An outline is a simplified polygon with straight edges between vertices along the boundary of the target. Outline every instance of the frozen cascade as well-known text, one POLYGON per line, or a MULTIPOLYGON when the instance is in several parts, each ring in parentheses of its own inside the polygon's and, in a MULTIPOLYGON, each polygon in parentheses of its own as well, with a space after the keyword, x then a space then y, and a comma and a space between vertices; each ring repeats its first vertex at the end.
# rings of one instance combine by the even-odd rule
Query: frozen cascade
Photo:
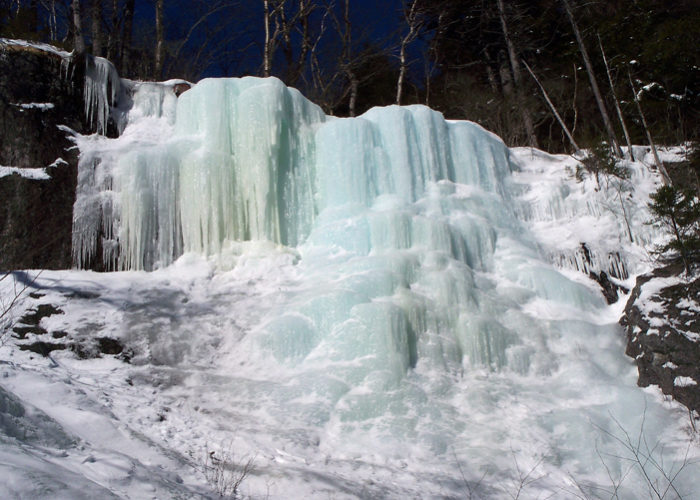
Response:
MULTIPOLYGON (((535 222, 576 216, 585 202, 572 208, 564 186, 547 201, 529 200, 524 172, 500 139, 470 122, 446 122, 440 114, 422 106, 376 108, 355 119, 333 118, 276 79, 205 79, 176 100, 167 86, 137 84, 126 128, 118 140, 92 136, 81 141, 80 177, 75 211, 78 266, 88 264, 100 248, 117 269, 163 269, 185 253, 212 256, 221 273, 213 281, 243 273, 251 290, 270 281, 253 309, 238 308, 235 294, 223 308, 215 375, 201 375, 201 400, 216 401, 232 427, 263 455, 298 458, 262 461, 281 489, 303 476, 313 483, 316 468, 341 496, 382 497, 465 497, 465 484, 480 497, 504 498, 527 470, 538 479, 521 497, 575 498, 580 487, 593 499, 610 486, 608 474, 629 477, 616 494, 621 498, 638 498, 647 492, 635 470, 628 472, 620 445, 607 433, 619 434, 618 422, 634 434, 642 424, 655 435, 664 435, 668 411, 636 389, 634 368, 625 358, 619 332, 598 290, 556 270, 545 258, 548 251, 532 233, 535 222)), ((190 342, 212 326, 195 324, 166 327, 131 325, 127 335, 147 338, 152 350, 134 363, 152 362, 160 343, 190 342)), ((178 366, 184 359, 168 352, 157 363, 178 366)), ((669 446, 664 459, 672 464, 676 450, 669 446)), ((634 220, 640 238, 649 237, 634 220)))
POLYGON ((84 93, 85 114, 90 125, 100 134, 104 135, 107 130, 108 120, 111 115, 111 108, 117 103, 121 89, 121 80, 115 67, 109 60, 99 57, 86 56, 86 61, 84 93))

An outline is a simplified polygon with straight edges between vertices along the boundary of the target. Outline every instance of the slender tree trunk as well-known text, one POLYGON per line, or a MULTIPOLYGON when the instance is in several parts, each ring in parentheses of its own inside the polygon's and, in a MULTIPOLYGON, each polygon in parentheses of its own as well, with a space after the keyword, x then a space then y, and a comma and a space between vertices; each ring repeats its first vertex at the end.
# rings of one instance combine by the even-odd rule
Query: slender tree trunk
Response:
POLYGON ((74 34, 74 48, 77 54, 81 54, 85 53, 86 48, 85 43, 82 32, 82 20, 80 4, 80 0, 72 0, 72 13, 74 34))
POLYGON ((264 27, 265 35, 263 61, 263 77, 269 77, 271 73, 271 60, 272 44, 270 24, 271 19, 270 0, 263 0, 264 14, 264 27))
POLYGON ((631 75, 628 70, 629 81, 633 95, 634 100, 637 108, 651 149, 654 157, 655 164, 661 173, 665 183, 670 185, 671 181, 670 177, 665 167, 659 158, 658 153, 642 109, 641 104, 634 85, 631 75))
POLYGON ((401 105, 401 101, 403 92, 403 88, 408 65, 407 60, 407 47, 415 38, 417 34, 417 25, 416 21, 418 0, 413 0, 406 19, 409 29, 408 33, 401 39, 399 58, 400 63, 399 74, 397 83, 396 102, 397 105, 401 105))
POLYGON ((51 41, 57 41, 57 20, 56 7, 55 0, 51 0, 51 1, 48 7, 48 16, 50 36, 51 41))
POLYGON ((135 0, 126 0, 124 8, 124 32, 122 38, 121 50, 122 72, 124 75, 129 73, 132 32, 134 13, 134 8, 135 0))
POLYGON ((30 0, 29 7, 29 21, 31 28, 34 32, 39 32, 39 21, 38 4, 38 0, 30 0))
POLYGON ((572 109, 574 114, 572 130, 572 135, 575 134, 576 129, 577 125, 578 115, 578 110, 576 102, 577 101, 578 85, 578 81, 576 64, 574 62, 573 67, 573 73, 574 85, 572 101, 572 109))
POLYGON ((485 61, 485 68, 489 85, 493 93, 496 94, 498 93, 498 88, 496 76, 494 71, 492 67, 492 60, 489 54, 489 52, 485 47, 484 51, 485 61))
POLYGON ((155 58, 154 65, 154 78, 159 81, 162 77, 164 59, 165 39, 164 32, 164 0, 157 0, 155 14, 156 36, 155 58))
POLYGON ((604 123, 605 128, 607 132, 611 146, 616 155, 622 158, 622 152, 620 148, 610 119, 596 79, 592 64, 587 51, 582 37, 572 11, 569 0, 561 0, 564 6, 571 25, 589 77, 591 87, 604 123))
POLYGON ((349 109, 349 117, 356 117, 356 108, 357 100, 358 96, 359 82, 354 73, 350 73, 350 94, 348 107, 349 109))
POLYGON ((618 116, 624 134, 628 149, 629 158, 634 161, 634 157, 632 145, 630 137, 618 99, 616 95, 615 89, 610 70, 601 39, 598 34, 598 38, 601 52, 605 66, 608 80, 618 116))
POLYGON ((538 143, 532 118, 528 108, 525 104, 522 87, 522 79, 516 49, 509 32, 507 22, 503 0, 498 0, 497 2, 501 24, 507 47, 508 55, 512 72, 516 98, 528 139, 528 142, 531 147, 538 147, 538 143))
POLYGON ((354 70, 351 59, 352 55, 352 26, 350 16, 350 0, 345 0, 344 4, 343 21, 344 30, 343 35, 343 62, 344 68, 350 87, 350 96, 348 106, 348 113, 350 117, 356 116, 356 106, 359 86, 359 82, 354 70))
POLYGON ((97 57, 103 56, 102 47, 103 43, 102 40, 103 36, 102 31, 102 0, 92 0, 91 7, 91 22, 92 44, 92 54, 97 57))
POLYGON ((545 89, 541 83, 527 63, 523 59, 523 64, 527 70, 533 78, 539 87, 547 103, 555 117, 565 133, 569 141, 576 151, 580 150, 571 133, 563 120, 559 114, 556 108, 550 99, 545 89))
POLYGON ((300 33, 301 37, 300 44, 300 52, 296 62, 291 66, 289 73, 289 85, 293 86, 303 77, 305 64, 309 55, 311 48, 309 18, 315 7, 309 2, 312 0, 299 0, 299 10, 298 14, 301 27, 300 33))
POLYGON ((112 0, 111 21, 111 28, 108 34, 107 49, 107 58, 116 64, 118 63, 117 59, 118 55, 118 46, 120 37, 119 32, 120 34, 119 7, 119 0, 112 0))

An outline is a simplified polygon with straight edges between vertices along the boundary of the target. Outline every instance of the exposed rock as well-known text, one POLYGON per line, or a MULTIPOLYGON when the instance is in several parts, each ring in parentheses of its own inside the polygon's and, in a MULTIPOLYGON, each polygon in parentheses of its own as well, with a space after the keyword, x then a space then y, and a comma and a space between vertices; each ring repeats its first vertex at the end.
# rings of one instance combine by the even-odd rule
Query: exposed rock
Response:
POLYGON ((85 338, 72 344, 70 348, 80 359, 86 359, 99 358, 102 354, 111 355, 116 355, 125 362, 129 362, 133 354, 129 350, 125 349, 122 343, 118 340, 107 337, 101 337, 94 339, 89 339, 85 338))
POLYGON ((84 133, 83 89, 84 61, 78 58, 68 58, 60 53, 0 39, 0 165, 22 169, 45 169, 48 179, 36 179, 16 174, 0 176, 0 269, 37 268, 68 268, 71 264, 72 207, 75 197, 78 153, 64 131, 58 129, 59 124, 84 133))
POLYGON ((42 318, 47 317, 58 314, 63 314, 63 311, 50 304, 39 304, 36 309, 32 309, 27 312, 20 318, 19 322, 28 325, 39 325, 42 318))
POLYGON ((178 82, 180 83, 176 83, 173 87, 173 91, 178 98, 182 93, 183 93, 190 89, 192 85, 186 82, 178 82))
POLYGON ((19 349, 23 351, 30 351, 41 355, 47 357, 52 351, 57 350, 62 350, 66 349, 66 345, 61 343, 53 343, 41 341, 37 341, 30 344, 24 344, 19 346, 19 349))
POLYGON ((14 337, 20 340, 25 340, 29 334, 36 335, 43 335, 47 333, 47 330, 37 325, 31 326, 17 326, 13 328, 13 332, 16 334, 14 337))
POLYGON ((635 359, 639 373, 638 385, 645 387, 649 385, 658 385, 664 394, 668 394, 692 410, 700 412, 700 277, 687 283, 675 277, 673 268, 656 269, 652 274, 639 277, 627 304, 621 323, 626 328, 627 344, 626 353, 635 359))
POLYGON ((610 304, 616 303, 619 298, 619 292, 626 294, 630 291, 626 287, 619 285, 611 281, 608 276, 604 271, 600 271, 600 273, 591 272, 589 272, 589 277, 598 283, 601 287, 602 291, 607 303, 610 304))

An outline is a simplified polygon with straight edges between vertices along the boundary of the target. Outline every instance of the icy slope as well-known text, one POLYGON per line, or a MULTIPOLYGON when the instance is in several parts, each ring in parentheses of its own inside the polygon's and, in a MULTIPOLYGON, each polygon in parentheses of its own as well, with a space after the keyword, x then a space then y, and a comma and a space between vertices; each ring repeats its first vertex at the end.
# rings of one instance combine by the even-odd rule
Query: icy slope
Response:
MULTIPOLYGON (((695 445, 688 451, 682 412, 636 387, 635 367, 624 355, 617 308, 607 307, 597 286, 574 268, 614 271, 623 278, 646 267, 641 245, 658 237, 653 227, 643 225, 646 194, 657 181, 641 163, 629 165, 644 187, 638 191, 576 183, 567 168, 573 160, 527 150, 509 151, 498 138, 469 122, 445 122, 441 115, 423 107, 373 109, 358 119, 333 119, 278 81, 251 79, 202 81, 175 102, 167 88, 138 84, 121 138, 78 137, 82 157, 75 221, 77 262, 87 261, 100 248, 117 268, 157 270, 99 274, 81 271, 42 273, 31 287, 44 296, 25 300, 23 309, 49 303, 64 311, 40 321, 49 334, 66 331, 65 346, 103 336, 120 340, 129 350, 130 365, 109 357, 83 361, 68 349, 53 351, 51 360, 29 355, 9 342, 0 350, 4 363, 0 386, 30 407, 39 409, 76 444, 42 447, 8 435, 8 444, 30 450, 34 469, 44 460, 73 470, 85 481, 129 498, 157 497, 192 497, 206 488, 201 470, 207 450, 231 451, 239 464, 253 457, 256 469, 243 483, 242 494, 275 498, 505 498, 580 498, 645 498, 645 473, 665 489, 667 473, 680 493, 694 492, 698 469, 683 462, 699 455, 695 445), (660 469, 635 467, 623 433, 647 436, 660 469), (614 211, 618 208, 629 215, 625 224, 614 211), (590 257, 576 254, 583 242, 590 257)), ((45 469, 48 478, 58 473, 52 464, 45 469)))

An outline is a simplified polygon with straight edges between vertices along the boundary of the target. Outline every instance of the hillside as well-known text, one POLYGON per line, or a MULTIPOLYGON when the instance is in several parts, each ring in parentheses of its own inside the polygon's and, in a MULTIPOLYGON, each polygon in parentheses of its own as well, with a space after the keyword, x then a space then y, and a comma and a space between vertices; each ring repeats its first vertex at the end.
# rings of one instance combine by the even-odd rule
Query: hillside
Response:
MULTIPOLYGON (((0 360, 0 496, 11 498, 239 498, 542 498, 652 498, 656 490, 672 498, 693 498, 699 476, 695 415, 654 388, 639 389, 636 363, 625 355, 625 335, 618 324, 629 296, 642 298, 638 308, 649 328, 677 327, 651 303, 660 286, 634 288, 637 277, 654 270, 649 251, 668 237, 648 211, 650 196, 663 182, 647 147, 634 147, 634 160, 621 161, 626 180, 576 174, 579 159, 528 148, 508 148, 499 137, 471 122, 449 121, 426 106, 374 108, 357 118, 335 118, 275 78, 210 79, 191 85, 179 80, 159 83, 122 80, 107 60, 86 58, 86 79, 68 85, 86 110, 81 130, 45 120, 36 150, 54 134, 78 148, 73 181, 76 201, 42 202, 38 213, 55 214, 71 208, 72 265, 15 265, 0 283, 5 314, 0 360)), ((19 181, 39 191, 59 176, 57 167, 9 162, 4 155, 0 189, 13 189, 19 181)), ((690 277, 672 278, 677 291, 667 302, 690 324, 683 338, 694 342, 696 299, 679 297, 690 277)), ((2 40, 0 64, 17 51, 54 59, 51 48, 2 40)), ((15 209, 5 227, 22 227, 39 240, 48 236, 33 220, 15 209)), ((37 114, 59 107, 46 99, 41 108, 12 94, 0 101, 37 114)), ((692 392, 695 373, 678 371, 672 386, 692 392)), ((66 53, 41 81, 61 81, 66 53)), ((662 149, 665 161, 683 160, 684 147, 662 149)), ((681 371, 682 360, 667 354, 667 368, 681 371)))

